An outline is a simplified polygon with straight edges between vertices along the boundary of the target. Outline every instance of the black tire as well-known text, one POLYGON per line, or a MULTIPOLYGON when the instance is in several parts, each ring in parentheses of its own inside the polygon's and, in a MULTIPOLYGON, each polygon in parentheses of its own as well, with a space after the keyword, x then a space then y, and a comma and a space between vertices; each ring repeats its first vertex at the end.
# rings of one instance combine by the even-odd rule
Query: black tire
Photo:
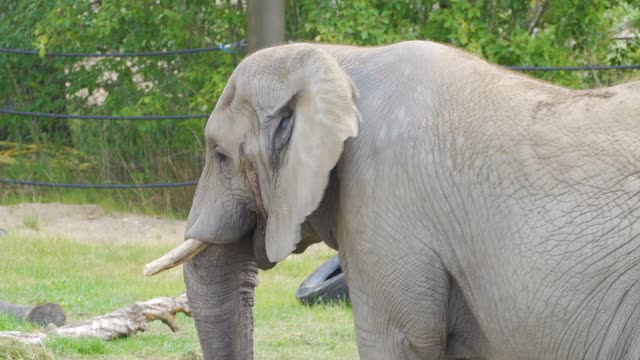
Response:
POLYGON ((321 303, 327 303, 339 301, 349 301, 349 296, 347 284, 341 269, 338 255, 336 255, 320 266, 311 274, 306 278, 296 291, 295 295, 298 300, 306 305, 313 305, 321 303))

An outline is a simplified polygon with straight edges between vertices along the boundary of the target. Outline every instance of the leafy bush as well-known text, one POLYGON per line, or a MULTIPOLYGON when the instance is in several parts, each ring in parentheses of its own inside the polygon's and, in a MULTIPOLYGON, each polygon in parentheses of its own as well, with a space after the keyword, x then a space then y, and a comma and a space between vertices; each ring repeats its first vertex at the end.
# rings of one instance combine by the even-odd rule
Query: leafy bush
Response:
MULTIPOLYGON (((640 63, 640 37, 616 40, 616 36, 625 33, 637 36, 640 25, 640 7, 635 0, 438 0, 287 0, 287 33, 290 40, 365 45, 378 45, 413 39, 430 39, 460 47, 502 65, 579 65, 640 63)), ((201 114, 211 111, 229 76, 241 57, 219 51, 187 55, 118 58, 46 57, 0 54, 0 107, 18 110, 71 114, 132 115, 201 114)), ((164 51, 215 46, 234 42, 245 37, 246 14, 242 1, 220 0, 141 0, 134 3, 126 0, 41 0, 0 3, 0 47, 38 50, 42 55, 53 51, 76 52, 115 52, 164 51)), ((19 157, 0 163, 2 177, 33 177, 42 180, 81 182, 157 182, 196 179, 203 164, 203 119, 175 121, 98 121, 33 118, 0 114, 0 140, 54 147, 68 146, 94 161, 90 167, 52 165, 52 158, 42 158, 38 165, 19 157)), ((537 72, 531 74, 575 89, 611 84, 635 75, 629 71, 581 71, 577 72, 537 72)), ((135 191, 129 204, 146 203, 186 211, 193 189, 162 191, 135 191)))

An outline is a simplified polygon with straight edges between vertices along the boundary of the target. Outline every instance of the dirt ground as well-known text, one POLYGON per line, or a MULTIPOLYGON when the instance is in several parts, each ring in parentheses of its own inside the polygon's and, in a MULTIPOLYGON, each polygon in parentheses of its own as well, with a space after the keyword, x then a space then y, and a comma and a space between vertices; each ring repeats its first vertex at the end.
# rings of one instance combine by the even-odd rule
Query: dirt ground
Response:
MULTIPOLYGON (((132 243, 145 244, 159 244, 175 246, 182 242, 186 226, 186 221, 128 213, 106 212, 97 205, 79 204, 43 203, 23 203, 15 205, 0 206, 0 237, 6 233, 15 235, 38 236, 43 235, 84 242, 116 244, 132 243)), ((317 254, 332 251, 323 243, 311 245, 304 254, 317 254)))
POLYGON ((48 204, 30 203, 0 206, 0 237, 4 231, 11 234, 30 235, 45 234, 78 241, 117 244, 133 242, 140 243, 146 243, 179 244, 183 239, 186 222, 158 217, 110 212, 106 212, 96 205, 83 205, 52 203, 48 204))

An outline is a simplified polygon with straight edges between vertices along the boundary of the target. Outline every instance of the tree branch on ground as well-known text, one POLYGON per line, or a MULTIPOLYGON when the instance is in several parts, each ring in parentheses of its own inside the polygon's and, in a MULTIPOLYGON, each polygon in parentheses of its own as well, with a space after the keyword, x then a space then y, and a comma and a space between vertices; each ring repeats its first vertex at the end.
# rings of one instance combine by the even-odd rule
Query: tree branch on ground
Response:
POLYGON ((81 338, 98 338, 107 340, 134 335, 138 332, 145 332, 148 328, 148 323, 157 320, 163 321, 173 332, 180 330, 175 318, 176 313, 183 313, 191 317, 191 312, 185 293, 175 297, 159 297, 118 309, 110 313, 77 323, 58 327, 51 326, 44 332, 23 333, 17 332, 0 332, 0 337, 8 337, 26 343, 34 345, 42 345, 42 341, 50 336, 81 338))

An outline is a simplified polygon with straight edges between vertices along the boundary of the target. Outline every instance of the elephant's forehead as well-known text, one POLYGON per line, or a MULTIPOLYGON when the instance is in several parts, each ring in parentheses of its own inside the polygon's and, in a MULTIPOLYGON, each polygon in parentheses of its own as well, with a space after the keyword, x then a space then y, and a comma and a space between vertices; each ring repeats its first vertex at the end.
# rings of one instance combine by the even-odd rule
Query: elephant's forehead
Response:
POLYGON ((245 134, 250 131, 249 121, 243 116, 230 116, 230 114, 217 114, 212 114, 207 123, 205 129, 205 134, 206 140, 230 149, 231 147, 238 146, 245 134))

